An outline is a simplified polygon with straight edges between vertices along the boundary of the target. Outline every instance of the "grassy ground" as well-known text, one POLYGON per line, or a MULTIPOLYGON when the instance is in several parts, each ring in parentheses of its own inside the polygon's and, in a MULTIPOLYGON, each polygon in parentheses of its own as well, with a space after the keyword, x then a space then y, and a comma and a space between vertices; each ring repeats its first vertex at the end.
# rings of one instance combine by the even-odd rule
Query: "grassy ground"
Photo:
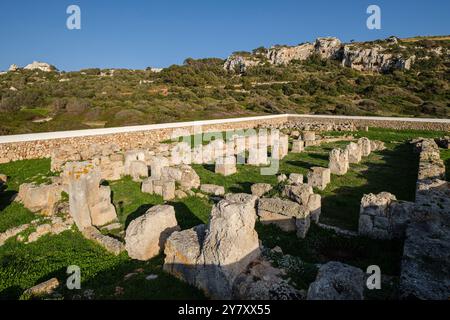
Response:
MULTIPOLYGON (((124 253, 116 257, 110 254, 96 244, 86 239, 75 229, 56 236, 46 236, 34 243, 26 245, 13 239, 8 240, 0 249, 0 299, 18 299, 26 288, 55 276, 63 282, 66 278, 65 269, 70 265, 79 265, 82 271, 82 291, 75 291, 61 290, 61 298, 87 298, 92 288, 95 298, 134 299, 199 299, 204 298, 200 291, 181 282, 162 271, 163 255, 145 262, 133 261, 124 253), (151 273, 159 277, 154 280, 144 280, 151 273)), ((404 143, 405 139, 421 136, 440 136, 442 133, 392 131, 388 130, 373 130, 356 134, 386 141, 387 150, 374 153, 358 165, 352 165, 348 174, 342 177, 333 176, 331 184, 321 193, 323 197, 322 222, 354 230, 357 226, 359 203, 363 194, 369 192, 390 191, 403 200, 414 200, 414 190, 417 171, 417 160, 409 145, 404 143)), ((368 265, 379 265, 383 273, 398 277, 402 245, 400 241, 377 241, 364 238, 346 238, 329 231, 312 226, 305 240, 300 240, 292 233, 285 233, 273 226, 263 226, 257 223, 257 232, 266 247, 280 246, 284 252, 302 261, 302 268, 289 270, 289 276, 299 288, 306 289, 318 270, 314 264, 333 260, 342 261, 366 269, 368 265)), ((11 197, 17 192, 19 185, 25 182, 46 182, 51 175, 49 159, 20 161, 0 165, 0 172, 9 176, 7 188, 0 193, 0 231, 31 221, 35 216, 20 204, 11 201, 11 197)), ((163 203, 162 197, 140 193, 140 185, 127 177, 119 181, 111 182, 112 197, 122 228, 111 233, 117 237, 123 237, 123 230, 131 220, 143 214, 150 206, 163 203)), ((214 174, 212 166, 194 166, 203 183, 223 184, 228 192, 249 192, 251 184, 257 182, 276 183, 276 176, 260 176, 258 167, 238 166, 238 173, 226 178, 214 174)), ((331 148, 347 144, 336 143, 308 148, 306 152, 299 154, 289 154, 281 163, 280 172, 288 174, 294 172, 305 174, 310 166, 327 166, 327 154, 331 148)), ((177 219, 183 230, 201 223, 206 223, 213 203, 205 198, 189 197, 183 200, 168 202, 175 207, 177 219)), ((450 165, 450 150, 442 150, 442 158, 446 163, 448 176, 450 165)), ((393 289, 388 287, 388 291, 372 298, 387 298, 393 289)))

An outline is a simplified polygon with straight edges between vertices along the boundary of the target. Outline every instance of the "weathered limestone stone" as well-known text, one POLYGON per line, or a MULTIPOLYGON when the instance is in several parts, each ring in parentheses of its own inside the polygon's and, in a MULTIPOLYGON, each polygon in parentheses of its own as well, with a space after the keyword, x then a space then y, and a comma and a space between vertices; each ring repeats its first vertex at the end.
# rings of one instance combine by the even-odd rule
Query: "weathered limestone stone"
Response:
POLYGON ((125 250, 123 243, 116 239, 109 236, 104 235, 96 228, 91 226, 83 229, 82 232, 85 237, 90 240, 94 241, 104 248, 109 252, 115 255, 118 255, 125 250))
POLYGON ((321 212, 321 196, 318 194, 313 194, 311 195, 310 195, 308 200, 307 207, 310 212, 310 216, 312 221, 316 223, 319 223, 319 219, 321 212))
POLYGON ((201 267, 199 267, 198 262, 201 258, 201 249, 204 239, 205 229, 205 225, 199 225, 195 227, 187 230, 173 232, 167 240, 164 251, 165 257, 163 269, 176 277, 189 283, 197 286, 197 278, 199 275, 201 267))
POLYGON ((166 241, 170 234, 179 229, 175 215, 175 211, 173 207, 168 205, 158 205, 151 208, 143 215, 131 222, 127 228, 125 239, 125 247, 130 257, 139 260, 147 260, 159 254, 164 247, 166 241))
POLYGON ((39 212, 44 215, 51 215, 54 213, 54 209, 57 203, 61 198, 62 186, 58 184, 50 184, 48 185, 44 184, 38 186, 34 184, 27 183, 20 185, 19 190, 18 196, 15 200, 21 201, 24 206, 28 209, 33 212, 39 212))
POLYGON ((183 199, 187 197, 188 197, 187 193, 181 190, 175 190, 175 197, 178 199, 183 199))
POLYGON ((267 141, 267 137, 263 136, 258 136, 256 135, 248 137, 248 141, 249 147, 248 146, 249 154, 247 162, 250 165, 260 166, 261 165, 267 165, 268 163, 267 151, 268 151, 267 141))
POLYGON ((294 201, 302 205, 307 205, 309 198, 313 193, 313 191, 312 187, 306 184, 302 184, 298 185, 287 185, 284 187, 283 194, 284 196, 289 198, 294 201))
POLYGON ((111 203, 110 196, 110 187, 100 186, 101 174, 98 167, 89 162, 74 162, 66 164, 64 172, 64 176, 68 183, 69 203, 69 211, 79 229, 82 230, 93 225, 97 225, 97 223, 106 224, 116 219, 115 210, 111 203))
POLYGON ((360 145, 361 149, 361 153, 363 157, 365 157, 369 156, 372 150, 371 149, 371 143, 369 139, 364 137, 358 140, 358 145, 360 145))
POLYGON ((133 179, 134 181, 138 181, 142 178, 144 178, 148 177, 148 167, 145 161, 135 160, 136 161, 131 161, 130 166, 130 175, 133 179))
POLYGON ((117 217, 114 205, 111 202, 111 190, 109 186, 100 186, 98 192, 97 202, 92 204, 91 209, 91 218, 93 226, 102 226, 114 221, 117 217))
POLYGON ((376 195, 374 194, 370 194, 364 195, 361 201, 359 225, 358 231, 360 235, 364 235, 376 239, 388 239, 392 238, 392 227, 390 206, 392 202, 396 201, 396 197, 389 193, 383 192, 376 195))
POLYGON ((347 145, 346 150, 348 153, 349 163, 357 164, 358 163, 361 161, 362 155, 361 146, 358 144, 353 142, 349 142, 351 143, 347 145))
POLYGON ((200 184, 200 178, 193 168, 188 165, 182 165, 174 167, 162 167, 161 174, 163 179, 172 180, 176 181, 179 185, 180 189, 184 191, 187 191, 193 188, 199 188, 200 184))
POLYGON ((262 224, 274 224, 278 226, 281 230, 288 232, 297 230, 296 219, 304 219, 309 216, 309 212, 306 206, 302 206, 295 202, 288 200, 284 200, 276 198, 263 198, 258 201, 258 215, 262 224))
POLYGON ((57 287, 59 287, 59 282, 57 278, 51 278, 51 279, 36 285, 28 289, 24 292, 24 296, 28 296, 35 297, 52 294, 57 287))
POLYGON ((449 263, 450 241, 450 229, 448 223, 443 219, 431 219, 422 221, 411 223, 406 232, 406 238, 403 250, 403 255, 401 267, 400 284, 400 297, 406 299, 437 300, 448 300, 450 293, 450 272, 449 263))
POLYGON ((304 151, 305 145, 304 141, 302 140, 294 140, 292 145, 292 149, 291 152, 294 153, 300 153, 304 151))
POLYGON ((370 141, 371 148, 371 152, 377 151, 381 151, 386 149, 384 142, 376 140, 371 140, 373 141, 370 141))
POLYGON ((288 180, 288 178, 285 174, 281 174, 277 176, 277 182, 280 183, 284 182, 288 180))
POLYGON ((268 192, 273 189, 272 185, 265 183, 256 183, 251 186, 251 193, 256 196, 259 197, 261 197, 268 192))
POLYGON ((164 269, 179 278, 203 290, 207 296, 216 299, 232 299, 234 294, 233 285, 237 277, 245 271, 251 262, 256 260, 260 255, 258 236, 254 229, 256 217, 255 204, 258 197, 246 194, 228 194, 224 199, 214 206, 208 226, 201 225, 191 229, 173 233, 166 241, 164 269))
POLYGON ((302 134, 303 140, 306 141, 312 141, 316 140, 316 137, 315 132, 311 131, 304 131, 302 134))
POLYGON ((162 174, 163 168, 168 167, 170 164, 169 160, 166 157, 162 156, 151 156, 149 159, 147 164, 151 165, 150 166, 151 173, 151 177, 155 179, 156 180, 161 178, 162 174))
POLYGON ((53 148, 51 152, 51 171, 55 172, 60 171, 65 163, 71 161, 79 161, 81 160, 81 156, 78 151, 78 150, 73 147, 69 145, 62 145, 61 147, 57 148, 53 148))
POLYGON ((131 163, 134 161, 145 161, 145 152, 142 150, 133 150, 125 152, 124 157, 124 174, 127 175, 132 175, 130 169, 131 171, 131 163))
POLYGON ((0 246, 4 245, 4 244, 8 239, 16 236, 20 233, 24 231, 30 227, 30 224, 24 224, 19 226, 11 228, 1 233, 0 234, 0 246))
POLYGON ((326 187, 331 181, 331 171, 329 168, 317 167, 311 167, 310 171, 309 171, 307 176, 308 184, 312 187, 318 188, 320 190, 324 190, 326 187))
POLYGON ((143 181, 141 185, 141 192, 146 193, 152 194, 154 193, 153 182, 154 181, 151 177, 144 180, 143 181))
POLYGON ((330 152, 329 159, 329 167, 331 171, 332 174, 341 175, 342 175, 346 174, 349 168, 349 159, 348 154, 347 152, 343 150, 338 148, 339 149, 334 149, 330 152))
POLYGON ((191 164, 192 159, 191 154, 191 147, 189 143, 185 142, 181 142, 175 144, 171 151, 171 156, 170 163, 173 165, 188 164, 186 165, 191 164))
POLYGON ((216 159, 215 168, 215 173, 227 176, 231 175, 237 172, 236 165, 236 160, 235 156, 227 156, 225 157, 220 157, 216 159))
POLYGON ((221 196, 225 194, 225 190, 223 186, 221 186, 210 184, 202 184, 200 187, 200 191, 204 192, 204 193, 213 195, 217 196, 221 196))
POLYGON ((0 174, 0 187, 2 184, 6 184, 6 183, 8 179, 7 175, 3 174, 0 174))
POLYGON ((321 266, 315 281, 310 285, 307 296, 307 300, 364 300, 364 295, 365 275, 361 269, 338 262, 331 261, 321 266))
POLYGON ((292 173, 289 176, 288 183, 291 184, 297 184, 295 185, 303 184, 303 176, 302 174, 292 173))
POLYGON ((302 293, 294 288, 285 280, 286 272, 283 270, 275 268, 267 261, 263 259, 253 261, 248 271, 239 275, 235 281, 233 291, 233 295, 235 299, 244 300, 300 300, 302 297, 302 293))
POLYGON ((247 266, 253 261, 259 257, 260 253, 258 235, 254 229, 256 218, 255 203, 258 197, 246 194, 236 194, 231 198, 222 200, 213 207, 205 238, 202 249, 202 258, 204 266, 204 271, 199 281, 200 286, 213 298, 224 299, 232 297, 232 286, 237 276, 246 270, 247 266))
POLYGON ((162 196, 165 201, 171 200, 175 198, 175 189, 176 191, 175 181, 171 180, 153 180, 153 192, 158 195, 162 196))

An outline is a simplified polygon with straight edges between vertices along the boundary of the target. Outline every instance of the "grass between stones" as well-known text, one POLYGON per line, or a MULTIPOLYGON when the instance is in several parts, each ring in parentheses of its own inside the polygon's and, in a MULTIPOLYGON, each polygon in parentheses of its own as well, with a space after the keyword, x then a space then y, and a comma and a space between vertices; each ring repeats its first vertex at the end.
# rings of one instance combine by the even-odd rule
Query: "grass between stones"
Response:
MULTIPOLYGON (((13 239, 8 240, 0 249, 0 299, 20 299, 24 289, 55 276, 64 283, 67 276, 65 272, 68 265, 79 265, 82 272, 82 291, 74 291, 63 289, 60 293, 62 298, 89 298, 91 288, 96 299, 110 298, 119 299, 204 299, 201 292, 163 272, 163 254, 146 262, 131 261, 125 253, 118 256, 111 255, 98 245, 85 239, 75 228, 56 236, 44 236, 36 242, 26 245, 13 239), (153 281, 144 278, 151 273, 159 277, 153 281)), ((417 159, 410 146, 403 141, 420 136, 439 137, 442 133, 372 129, 368 132, 359 132, 355 135, 386 141, 387 150, 374 153, 358 165, 353 165, 347 175, 341 177, 333 176, 331 184, 323 191, 318 191, 323 197, 323 210, 321 222, 353 230, 357 229, 360 199, 364 193, 386 191, 392 192, 401 200, 413 200, 417 170, 417 159)), ((370 265, 375 264, 380 266, 383 274, 398 277, 403 243, 399 241, 376 241, 361 237, 348 238, 337 235, 331 231, 312 226, 306 238, 300 241, 293 233, 285 233, 273 226, 264 226, 258 223, 256 229, 264 245, 269 248, 280 246, 284 253, 292 256, 297 265, 279 258, 274 262, 288 270, 288 275, 298 288, 307 289, 317 273, 317 264, 333 260, 341 261, 365 269, 370 265)), ((14 226, 29 222, 37 217, 19 204, 10 199, 18 190, 19 185, 25 182, 45 182, 52 176, 49 159, 19 161, 0 165, 0 172, 8 175, 7 188, 0 193, 0 232, 14 226)), ((140 184, 127 177, 111 183, 112 197, 122 228, 110 232, 113 236, 123 238, 123 231, 131 220, 143 214, 151 206, 163 203, 162 197, 140 193, 140 184)), ((276 183, 276 176, 261 176, 259 168, 239 165, 237 174, 227 177, 215 175, 213 166, 194 165, 202 182, 223 185, 228 192, 249 192, 251 184, 258 182, 276 183)), ((305 153, 288 155, 280 164, 280 173, 306 173, 311 166, 328 166, 328 153, 332 148, 346 146, 347 141, 308 148, 305 153)), ((190 197, 168 203, 175 207, 177 219, 183 230, 201 223, 207 223, 213 203, 205 198, 190 197)), ((369 295, 374 299, 388 299, 394 290, 389 283, 386 290, 376 295, 369 295)), ((448 180, 450 163, 450 150, 442 150, 442 159, 446 162, 448 180)))

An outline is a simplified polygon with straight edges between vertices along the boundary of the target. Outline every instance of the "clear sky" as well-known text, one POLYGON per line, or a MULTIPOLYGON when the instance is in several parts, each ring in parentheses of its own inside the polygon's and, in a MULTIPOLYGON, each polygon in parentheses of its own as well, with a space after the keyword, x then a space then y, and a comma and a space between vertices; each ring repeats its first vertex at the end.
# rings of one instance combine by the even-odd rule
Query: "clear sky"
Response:
POLYGON ((369 1, 361 0, 226 0, 68 0, 0 0, 0 70, 5 70, 13 63, 23 66, 35 60, 51 63, 61 70, 77 70, 90 67, 111 68, 129 68, 164 67, 174 64, 181 64, 185 58, 219 57, 224 58, 234 51, 251 50, 260 46, 267 47, 276 44, 287 44, 292 45, 313 40, 319 36, 335 36, 344 41, 355 40, 370 40, 396 35, 402 37, 421 35, 439 35, 450 34, 450 0, 373 0, 369 1), (380 5, 382 12, 382 30, 370 30, 366 28, 367 8, 370 4, 380 5), (81 30, 68 30, 66 26, 67 15, 66 10, 71 3, 81 7, 81 30))

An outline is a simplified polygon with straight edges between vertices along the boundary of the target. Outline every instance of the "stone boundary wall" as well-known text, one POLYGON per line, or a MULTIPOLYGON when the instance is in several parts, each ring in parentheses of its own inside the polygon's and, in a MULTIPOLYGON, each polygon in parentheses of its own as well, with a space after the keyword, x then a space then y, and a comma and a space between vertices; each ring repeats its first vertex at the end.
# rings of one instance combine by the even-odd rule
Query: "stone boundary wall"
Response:
POLYGON ((431 130, 450 131, 450 119, 427 119, 405 118, 361 117, 281 114, 264 116, 186 122, 126 127, 68 131, 4 136, 0 136, 0 163, 18 160, 50 157, 52 150, 63 145, 69 145, 81 150, 95 144, 109 144, 114 143, 123 150, 145 147, 164 140, 170 139, 172 132, 178 128, 186 129, 192 134, 195 127, 201 128, 203 132, 215 132, 236 129, 244 129, 282 124, 291 121, 307 123, 333 123, 352 122, 358 127, 366 126, 399 129, 431 130))
POLYGON ((450 132, 450 119, 413 118, 385 117, 339 116, 315 115, 296 115, 288 114, 288 121, 292 122, 311 123, 332 123, 336 124, 341 123, 344 121, 353 123, 357 127, 372 127, 392 129, 405 130, 443 131, 450 132))
POLYGON ((202 132, 218 132, 236 129, 245 129, 254 128, 260 125, 277 125, 287 122, 287 115, 275 115, 271 116, 267 116, 227 119, 199 121, 125 127, 98 129, 55 132, 4 136, 0 136, 0 163, 6 163, 12 161, 27 159, 34 159, 50 157, 53 150, 67 144, 78 150, 87 149, 90 145, 116 144, 121 150, 128 150, 149 147, 158 142, 170 139, 174 130, 181 129, 185 130, 192 134, 201 128, 202 132))

